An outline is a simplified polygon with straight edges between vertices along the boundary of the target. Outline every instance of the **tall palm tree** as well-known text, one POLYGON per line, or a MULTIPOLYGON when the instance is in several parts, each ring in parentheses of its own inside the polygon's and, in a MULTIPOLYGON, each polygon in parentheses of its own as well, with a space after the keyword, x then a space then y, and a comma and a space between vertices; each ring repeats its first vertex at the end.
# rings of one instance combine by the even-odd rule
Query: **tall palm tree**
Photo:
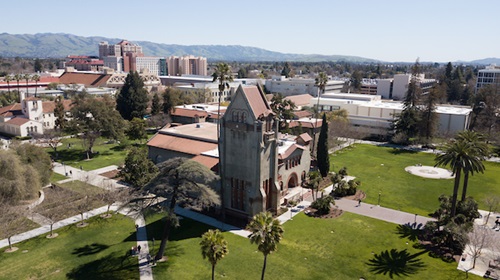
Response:
POLYGON ((320 72, 316 78, 315 79, 315 84, 318 88, 317 102, 315 119, 316 119, 314 128, 313 129, 313 140, 312 151, 314 155, 314 151, 316 140, 316 134, 317 124, 319 116, 319 107, 320 95, 324 93, 328 79, 328 77, 325 72, 320 72))
POLYGON ((34 81, 35 81, 35 97, 37 97, 37 93, 38 83, 40 80, 40 76, 41 75, 35 74, 30 78, 34 81))
POLYGON ((228 249, 227 242, 221 232, 218 229, 214 230, 209 230, 202 235, 202 239, 200 243, 203 259, 208 259, 212 266, 212 280, 216 279, 215 278, 215 267, 218 261, 225 257, 228 253, 228 249))
POLYGON ((435 166, 445 166, 450 165, 452 172, 455 177, 452 201, 451 218, 455 217, 456 211, 458 191, 459 189, 461 173, 465 170, 475 170, 478 168, 473 166, 479 165, 480 161, 476 157, 472 156, 471 148, 469 144, 463 141, 452 140, 452 141, 444 146, 444 153, 439 155, 435 158, 436 163, 435 166))
POLYGON ((29 74, 25 74, 24 73, 23 78, 26 82, 26 94, 27 98, 29 96, 28 89, 28 83, 31 79, 31 75, 29 74))
POLYGON ((252 244, 254 243, 258 245, 258 250, 263 253, 264 257, 264 262, 262 270, 261 279, 264 280, 265 271, 267 262, 267 256, 271 253, 277 250, 277 246, 281 239, 283 234, 284 230, 282 226, 279 221, 273 218, 271 212, 261 212, 253 217, 253 218, 248 225, 247 228, 252 233, 248 236, 252 244))
POLYGON ((224 175, 223 164, 221 160, 221 152, 220 137, 221 115, 220 113, 221 97, 224 91, 230 87, 228 83, 233 81, 233 79, 230 66, 225 63, 218 63, 213 74, 212 73, 213 82, 218 81, 219 83, 218 87, 219 91, 218 98, 218 112, 217 133, 217 137, 219 158, 219 162, 220 186, 220 198, 222 203, 221 208, 222 219, 225 220, 224 201, 224 175))
POLYGON ((17 85, 17 89, 19 95, 20 92, 20 85, 19 83, 21 79, 22 81, 23 77, 22 75, 18 73, 19 74, 15 74, 13 78, 14 78, 15 81, 16 79, 17 85))
POLYGON ((461 131, 456 137, 457 141, 461 141, 467 143, 470 149, 470 156, 474 158, 471 162, 469 168, 464 168, 464 180, 463 184, 461 202, 465 201, 467 191, 469 175, 474 175, 474 172, 479 172, 484 173, 485 167, 482 161, 484 161, 489 154, 489 148, 486 142, 486 138, 482 134, 472 131, 461 131))
POLYGON ((13 79, 13 77, 9 74, 4 77, 4 81, 6 82, 8 86, 8 91, 10 97, 10 81, 14 80, 13 79))

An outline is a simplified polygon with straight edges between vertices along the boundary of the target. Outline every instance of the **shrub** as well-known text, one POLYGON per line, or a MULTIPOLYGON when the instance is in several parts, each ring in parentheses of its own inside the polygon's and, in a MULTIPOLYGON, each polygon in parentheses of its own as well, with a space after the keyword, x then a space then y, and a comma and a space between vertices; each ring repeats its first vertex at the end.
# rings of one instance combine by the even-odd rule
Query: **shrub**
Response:
POLYGON ((324 215, 330 213, 331 203, 334 203, 334 201, 332 197, 330 196, 325 196, 314 201, 311 205, 311 207, 317 210, 317 214, 320 215, 324 215))
POLYGON ((357 187, 361 184, 359 183, 361 182, 352 180, 348 182, 344 181, 341 181, 332 192, 333 197, 341 197, 355 195, 357 191, 357 187))

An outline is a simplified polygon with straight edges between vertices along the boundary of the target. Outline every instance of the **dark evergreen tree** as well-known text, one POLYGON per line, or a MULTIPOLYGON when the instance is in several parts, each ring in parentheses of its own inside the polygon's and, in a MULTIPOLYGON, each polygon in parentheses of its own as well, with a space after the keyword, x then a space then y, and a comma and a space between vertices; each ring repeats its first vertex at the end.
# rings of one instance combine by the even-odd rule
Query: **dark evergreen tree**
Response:
POLYGON ((423 100, 421 115, 422 113, 422 122, 420 122, 421 126, 420 130, 420 136, 424 138, 428 141, 433 138, 437 128, 438 115, 435 112, 436 108, 436 104, 437 104, 440 97, 440 86, 436 84, 430 91, 423 100))
POLYGON ((284 66, 281 72, 281 75, 286 77, 287 78, 291 77, 292 73, 292 70, 290 64, 287 62, 285 62, 284 66))
POLYGON ((151 115, 154 116, 160 113, 162 108, 161 109, 162 104, 160 103, 160 99, 158 94, 159 93, 155 92, 152 99, 151 111, 151 115))
POLYGON ((143 118, 146 114, 146 110, 148 105, 148 95, 147 91, 144 87, 144 83, 138 73, 133 71, 126 76, 125 83, 120 92, 117 98, 116 103, 116 108, 122 117, 127 120, 131 120, 135 117, 139 118, 143 118))
POLYGON ((43 71, 43 66, 41 62, 40 63, 40 59, 36 58, 34 64, 34 72, 39 73, 43 71))
POLYGON ((330 168, 329 156, 328 151, 328 124, 326 118, 326 114, 323 114, 322 123, 320 134, 318 138, 317 153, 317 162, 318 168, 322 176, 322 177, 326 177, 328 175, 330 168))
POLYGON ((62 96, 58 96, 55 101, 54 116, 56 118, 55 121, 55 126, 56 128, 61 130, 65 129, 66 121, 65 115, 64 106, 62 102, 62 96))

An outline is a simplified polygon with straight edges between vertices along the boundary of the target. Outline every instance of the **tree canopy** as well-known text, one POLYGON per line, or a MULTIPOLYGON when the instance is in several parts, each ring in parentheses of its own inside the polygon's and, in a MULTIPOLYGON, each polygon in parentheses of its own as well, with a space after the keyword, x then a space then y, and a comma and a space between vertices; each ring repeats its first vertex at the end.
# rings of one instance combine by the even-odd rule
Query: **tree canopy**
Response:
POLYGON ((127 154, 124 165, 119 172, 119 176, 123 178, 123 181, 131 185, 135 188, 141 188, 145 186, 152 178, 156 176, 158 172, 158 168, 154 164, 147 156, 147 150, 143 148, 132 147, 127 154))
POLYGON ((131 120, 134 118, 143 118, 146 114, 147 109, 149 100, 147 91, 144 87, 144 83, 139 75, 137 71, 132 71, 126 76, 125 82, 118 95, 116 101, 116 108, 122 117, 127 120, 131 120))

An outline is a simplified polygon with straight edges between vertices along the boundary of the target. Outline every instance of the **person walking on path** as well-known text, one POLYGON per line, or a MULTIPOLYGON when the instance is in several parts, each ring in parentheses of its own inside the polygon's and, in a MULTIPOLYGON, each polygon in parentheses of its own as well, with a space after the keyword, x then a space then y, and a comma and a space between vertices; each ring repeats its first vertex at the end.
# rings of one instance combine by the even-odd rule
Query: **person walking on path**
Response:
POLYGON ((358 207, 361 206, 361 201, 362 201, 360 197, 358 200, 358 207))

